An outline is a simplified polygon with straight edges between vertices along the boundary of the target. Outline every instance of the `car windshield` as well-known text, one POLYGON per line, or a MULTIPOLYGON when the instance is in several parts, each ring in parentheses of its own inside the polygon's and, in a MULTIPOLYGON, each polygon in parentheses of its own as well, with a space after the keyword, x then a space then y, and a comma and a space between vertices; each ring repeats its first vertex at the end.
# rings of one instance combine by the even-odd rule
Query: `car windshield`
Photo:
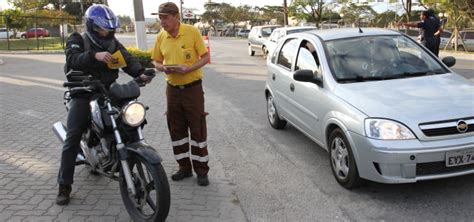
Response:
POLYGON ((447 73, 449 71, 445 68, 422 48, 413 41, 405 36, 394 35, 392 36, 368 36, 345 39, 338 39, 325 42, 328 56, 328 62, 335 78, 339 82, 355 82, 394 79, 447 73))

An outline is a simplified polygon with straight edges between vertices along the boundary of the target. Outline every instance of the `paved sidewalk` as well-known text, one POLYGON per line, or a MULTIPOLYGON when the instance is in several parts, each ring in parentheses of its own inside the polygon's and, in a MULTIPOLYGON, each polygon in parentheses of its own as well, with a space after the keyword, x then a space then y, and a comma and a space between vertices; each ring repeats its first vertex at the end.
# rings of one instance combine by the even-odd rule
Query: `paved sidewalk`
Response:
MULTIPOLYGON (((52 124, 57 121, 65 121, 66 114, 62 98, 64 90, 61 85, 64 80, 62 70, 64 55, 7 55, 0 56, 4 63, 0 68, 0 221, 131 221, 122 202, 117 182, 104 177, 91 175, 84 166, 78 166, 76 170, 71 203, 63 207, 53 204, 57 193, 56 179, 59 163, 61 145, 51 129, 52 124)), ((210 156, 210 184, 207 188, 196 185, 196 176, 177 182, 169 180, 171 191, 171 206, 168 221, 246 221, 232 181, 226 176, 222 165, 212 151, 218 146, 211 139, 209 148, 210 156)), ((143 88, 140 101, 151 107, 147 115, 149 123, 143 132, 148 143, 155 147, 163 158, 163 164, 169 177, 177 168, 172 152, 164 114, 166 105, 164 98, 165 83, 162 76, 158 76, 149 87, 143 88)), ((119 81, 123 82, 130 79, 124 74, 119 81)))
POLYGON ((442 58, 448 56, 452 56, 456 58, 457 59, 463 59, 470 60, 474 60, 474 53, 461 52, 457 52, 451 51, 440 50, 440 55, 439 53, 440 58, 442 58))

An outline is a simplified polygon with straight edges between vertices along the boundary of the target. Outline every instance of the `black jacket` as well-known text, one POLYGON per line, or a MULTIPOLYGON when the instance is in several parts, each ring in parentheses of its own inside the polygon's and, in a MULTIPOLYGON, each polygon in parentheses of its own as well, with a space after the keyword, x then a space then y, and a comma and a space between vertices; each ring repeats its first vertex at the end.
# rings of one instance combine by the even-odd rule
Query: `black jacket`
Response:
MULTIPOLYGON (((85 52, 84 46, 84 42, 81 35, 75 31, 68 38, 65 51, 66 57, 66 65, 68 69, 79 70, 92 75, 96 78, 101 80, 102 83, 109 85, 117 79, 119 70, 117 69, 109 69, 106 63, 95 60, 95 53, 103 51, 106 51, 93 44, 90 40, 90 49, 85 52)), ((118 40, 114 39, 116 48, 109 53, 113 54, 116 50, 120 50, 128 66, 121 68, 128 74, 133 77, 137 77, 144 72, 144 69, 137 59, 130 55, 130 54, 118 40)))

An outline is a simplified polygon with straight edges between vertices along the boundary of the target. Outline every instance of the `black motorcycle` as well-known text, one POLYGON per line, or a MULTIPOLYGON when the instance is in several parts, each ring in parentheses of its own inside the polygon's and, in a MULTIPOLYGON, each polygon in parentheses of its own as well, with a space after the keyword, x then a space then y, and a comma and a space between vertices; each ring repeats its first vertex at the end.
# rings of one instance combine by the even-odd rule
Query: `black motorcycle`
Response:
MULTIPOLYGON (((91 114, 90 125, 84 133, 80 144, 81 150, 76 159, 76 165, 85 164, 92 173, 104 175, 119 182, 122 199, 129 214, 134 221, 164 221, 169 213, 170 201, 170 191, 167 176, 161 163, 162 161, 156 150, 145 142, 142 131, 146 123, 145 114, 148 108, 136 100, 140 95, 140 87, 145 85, 139 78, 132 80, 125 84, 112 83, 108 88, 98 80, 94 80, 91 76, 79 71, 71 71, 66 74, 68 81, 62 85, 69 88, 64 95, 66 110, 68 110, 68 103, 74 95, 87 93, 91 94, 90 110, 91 114)), ((66 136, 66 128, 62 122, 56 122, 53 126, 53 130, 64 144, 66 136)), ((154 70, 147 70, 144 74, 154 77, 154 70)))

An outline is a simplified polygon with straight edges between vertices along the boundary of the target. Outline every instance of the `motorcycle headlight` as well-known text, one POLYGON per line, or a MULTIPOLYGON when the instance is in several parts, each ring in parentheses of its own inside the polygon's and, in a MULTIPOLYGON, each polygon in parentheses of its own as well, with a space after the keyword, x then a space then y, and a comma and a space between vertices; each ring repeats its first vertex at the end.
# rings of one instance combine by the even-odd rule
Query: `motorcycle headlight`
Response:
POLYGON ((386 140, 402 140, 415 139, 414 135, 407 127, 400 123, 391 120, 383 119, 365 119, 365 132, 367 137, 375 139, 386 140))
POLYGON ((125 123, 130 126, 134 127, 138 126, 144 122, 145 118, 145 109, 144 105, 138 102, 132 102, 125 106, 122 110, 122 118, 125 123))

